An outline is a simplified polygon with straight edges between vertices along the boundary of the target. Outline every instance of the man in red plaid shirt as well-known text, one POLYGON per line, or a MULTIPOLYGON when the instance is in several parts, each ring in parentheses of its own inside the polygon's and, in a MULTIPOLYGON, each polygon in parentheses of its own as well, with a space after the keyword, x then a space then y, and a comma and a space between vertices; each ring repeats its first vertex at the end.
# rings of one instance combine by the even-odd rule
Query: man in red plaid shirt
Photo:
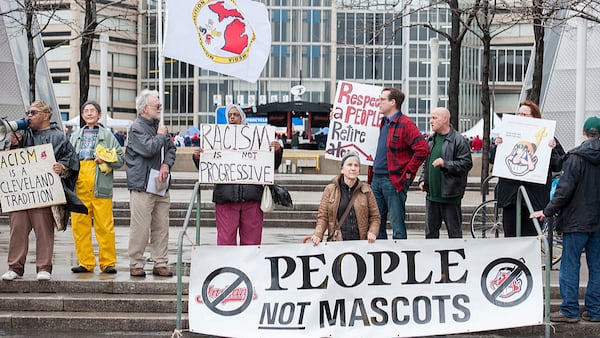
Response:
POLYGON ((430 151, 428 144, 418 128, 408 116, 399 111, 405 97, 403 92, 395 88, 384 88, 380 97, 380 111, 384 116, 381 122, 379 139, 373 166, 369 171, 369 176, 381 216, 381 221, 378 239, 387 239, 386 226, 388 215, 392 226, 392 238, 397 239, 407 239, 405 220, 405 205, 408 189, 415 177, 417 170, 427 157, 430 151))

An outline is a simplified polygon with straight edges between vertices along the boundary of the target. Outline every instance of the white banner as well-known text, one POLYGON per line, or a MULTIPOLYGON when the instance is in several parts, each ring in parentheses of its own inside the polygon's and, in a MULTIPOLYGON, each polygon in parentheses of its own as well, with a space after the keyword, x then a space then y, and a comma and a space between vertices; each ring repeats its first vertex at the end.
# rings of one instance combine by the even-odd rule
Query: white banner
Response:
POLYGON ((325 153, 325 158, 340 160, 348 150, 358 152, 361 160, 361 164, 372 165, 376 153, 381 115, 379 109, 379 98, 383 87, 362 84, 343 81, 339 81, 331 115, 325 153))
POLYGON ((268 125, 237 125, 201 124, 200 145, 204 152, 200 157, 199 178, 201 183, 261 184, 273 184, 275 171, 274 164, 274 151, 270 146, 271 141, 275 140, 275 127, 268 125))
POLYGON ((0 202, 3 212, 7 212, 52 206, 66 203, 61 178, 53 171, 52 167, 56 162, 51 143, 37 146, 4 151, 0 152, 0 202))
POLYGON ((544 184, 546 183, 551 155, 552 149, 549 145, 550 141, 554 136, 556 122, 552 120, 547 120, 509 115, 505 114, 501 128, 500 135, 502 138, 502 143, 497 146, 492 175, 522 181, 544 184))
POLYGON ((449 334, 543 324, 543 308, 540 243, 535 237, 505 239, 382 240, 372 244, 365 241, 325 243, 315 247, 311 244, 294 244, 259 246, 201 246, 193 248, 189 284, 189 323, 191 331, 210 335, 238 337, 396 337, 449 334))

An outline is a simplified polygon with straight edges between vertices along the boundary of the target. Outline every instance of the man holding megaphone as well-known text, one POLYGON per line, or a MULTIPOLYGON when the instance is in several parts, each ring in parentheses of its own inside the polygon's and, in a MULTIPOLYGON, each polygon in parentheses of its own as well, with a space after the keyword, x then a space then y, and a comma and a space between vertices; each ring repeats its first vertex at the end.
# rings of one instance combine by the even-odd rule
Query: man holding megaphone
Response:
MULTIPOLYGON (((3 123, 0 129, 7 137, 11 149, 27 147, 51 143, 56 161, 52 168, 61 178, 62 183, 67 203, 64 207, 68 218, 68 211, 87 213, 87 209, 75 195, 74 188, 79 170, 79 162, 78 157, 68 139, 56 123, 51 121, 52 111, 50 106, 44 101, 38 100, 31 104, 26 114, 27 126, 20 125, 22 120, 3 123), (15 130, 23 129, 22 133, 15 130)), ((54 244, 54 226, 61 226, 65 224, 56 224, 51 206, 10 212, 9 217, 10 232, 8 254, 8 271, 1 276, 3 280, 14 280, 23 276, 29 243, 29 234, 33 228, 36 238, 36 263, 37 281, 50 280, 52 271, 52 260, 54 244)))

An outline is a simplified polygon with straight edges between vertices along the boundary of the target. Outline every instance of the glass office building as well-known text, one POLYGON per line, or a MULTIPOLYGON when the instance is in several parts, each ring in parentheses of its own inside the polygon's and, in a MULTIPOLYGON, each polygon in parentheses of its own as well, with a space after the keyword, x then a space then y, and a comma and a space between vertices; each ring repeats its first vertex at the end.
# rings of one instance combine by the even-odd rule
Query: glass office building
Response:
MULTIPOLYGON (((400 88, 408 95, 403 109, 417 124, 422 131, 429 131, 428 118, 432 106, 447 106, 450 49, 445 39, 418 23, 430 23, 442 30, 450 31, 450 11, 446 6, 432 7, 412 12, 401 11, 397 1, 378 1, 369 6, 357 6, 351 1, 313 0, 265 0, 271 21, 272 41, 270 57, 258 81, 253 84, 167 58, 164 67, 164 110, 165 122, 172 132, 205 122, 214 122, 215 108, 232 102, 245 106, 294 100, 289 90, 300 83, 307 89, 301 99, 305 101, 330 103, 335 93, 337 81, 344 80, 400 88), (438 102, 431 104, 430 75, 431 50, 429 41, 433 38, 439 38, 438 102)), ((467 130, 481 118, 480 87, 481 51, 478 39, 471 35, 463 42, 460 96, 460 117, 459 130, 467 130)), ((139 88, 158 88, 157 0, 142 0, 139 5, 142 14, 139 24, 139 88)), ((496 66, 499 70, 495 75, 494 93, 502 93, 503 84, 510 80, 510 86, 523 77, 531 44, 517 48, 518 53, 506 46, 494 50, 496 66)))

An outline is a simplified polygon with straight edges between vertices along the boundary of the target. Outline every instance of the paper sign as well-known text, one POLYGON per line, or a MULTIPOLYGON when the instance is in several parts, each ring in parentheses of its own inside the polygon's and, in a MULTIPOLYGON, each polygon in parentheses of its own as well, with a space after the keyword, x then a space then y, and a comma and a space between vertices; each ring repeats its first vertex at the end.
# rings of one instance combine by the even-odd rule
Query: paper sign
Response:
POLYGON ((492 175, 496 176, 516 180, 542 184, 546 184, 552 149, 549 145, 550 140, 554 137, 556 122, 551 120, 505 115, 503 119, 503 123, 501 127, 500 137, 502 137, 502 143, 497 146, 492 175))

